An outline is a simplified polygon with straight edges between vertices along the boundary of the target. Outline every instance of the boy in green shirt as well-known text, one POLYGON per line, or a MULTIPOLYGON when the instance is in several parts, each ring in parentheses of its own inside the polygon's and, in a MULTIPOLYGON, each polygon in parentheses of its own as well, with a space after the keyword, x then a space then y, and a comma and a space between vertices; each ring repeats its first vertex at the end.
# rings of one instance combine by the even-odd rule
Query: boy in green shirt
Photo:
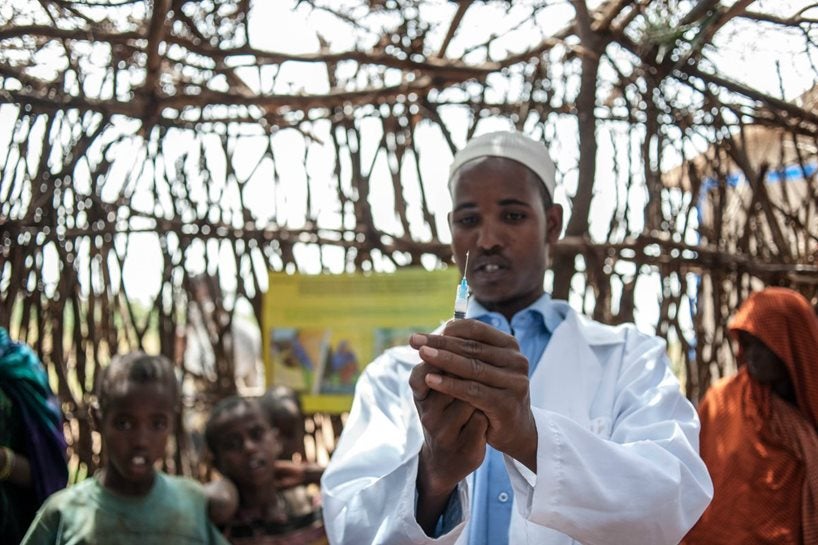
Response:
POLYGON ((179 403, 178 385, 172 365, 166 358, 136 352, 117 358, 102 371, 97 386, 97 406, 92 414, 102 438, 106 464, 94 477, 52 495, 40 510, 23 540, 22 545, 43 545, 81 543, 116 543, 121 545, 188 544, 227 544, 208 518, 208 505, 201 484, 190 479, 167 475, 154 469, 155 463, 164 457, 168 438, 172 432, 179 403))

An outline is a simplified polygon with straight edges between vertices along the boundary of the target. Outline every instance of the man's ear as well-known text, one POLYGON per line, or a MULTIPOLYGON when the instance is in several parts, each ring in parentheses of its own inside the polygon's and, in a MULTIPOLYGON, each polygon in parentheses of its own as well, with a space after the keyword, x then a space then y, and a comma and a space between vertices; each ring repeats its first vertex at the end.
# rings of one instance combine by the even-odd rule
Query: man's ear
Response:
POLYGON ((563 225, 563 207, 559 204, 552 204, 546 211, 546 243, 555 243, 561 236, 563 225))

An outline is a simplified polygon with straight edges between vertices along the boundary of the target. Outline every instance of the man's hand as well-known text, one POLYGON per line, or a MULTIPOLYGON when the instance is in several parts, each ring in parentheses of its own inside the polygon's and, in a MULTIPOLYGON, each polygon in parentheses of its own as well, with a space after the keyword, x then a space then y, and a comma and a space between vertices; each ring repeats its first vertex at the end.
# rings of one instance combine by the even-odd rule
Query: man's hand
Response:
MULTIPOLYGON (((519 461, 536 473, 537 431, 530 404, 528 369, 528 361, 520 351, 515 338, 477 320, 456 320, 448 323, 441 335, 414 336, 412 343, 424 361, 422 377, 427 387, 446 398, 455 398, 483 413, 489 422, 485 440, 496 449, 519 461)), ((414 392, 421 390, 413 386, 414 392)))
MULTIPOLYGON (((420 453, 417 483, 419 497, 416 517, 419 524, 429 536, 433 532, 436 522, 442 513, 451 494, 459 482, 479 466, 485 455, 487 421, 484 415, 468 404, 430 389, 427 383, 427 375, 439 373, 435 368, 426 363, 421 363, 414 368, 410 376, 409 382, 413 392, 415 404, 423 427, 425 441, 420 453)), ((424 346, 426 337, 422 335, 413 335, 412 346, 424 346)))

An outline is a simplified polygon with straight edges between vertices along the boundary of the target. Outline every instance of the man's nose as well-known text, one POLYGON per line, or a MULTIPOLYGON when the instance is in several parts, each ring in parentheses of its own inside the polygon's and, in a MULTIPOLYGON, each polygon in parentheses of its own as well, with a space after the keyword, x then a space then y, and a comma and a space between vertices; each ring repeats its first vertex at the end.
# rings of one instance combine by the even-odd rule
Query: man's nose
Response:
POLYGON ((490 250, 495 248, 501 246, 501 235, 497 227, 493 222, 486 221, 479 227, 478 231, 477 246, 484 250, 490 250))

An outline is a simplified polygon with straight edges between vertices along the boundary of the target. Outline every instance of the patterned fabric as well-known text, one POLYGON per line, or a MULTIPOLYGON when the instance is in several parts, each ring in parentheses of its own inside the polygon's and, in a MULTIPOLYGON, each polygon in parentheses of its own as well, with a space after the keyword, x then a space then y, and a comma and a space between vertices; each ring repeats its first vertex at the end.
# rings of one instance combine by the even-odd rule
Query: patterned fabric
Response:
POLYGON ((228 525, 222 530, 224 535, 232 545, 328 545, 328 540, 323 525, 320 510, 301 517, 291 519, 284 523, 264 522, 236 522, 228 525))
POLYGON ((57 401, 50 389, 45 371, 35 353, 25 344, 12 342, 5 328, 0 328, 0 445, 7 446, 28 459, 31 466, 32 489, 28 490, 8 482, 0 482, 0 535, 17 536, 12 542, 19 541, 32 519, 36 510, 50 494, 64 487, 67 481, 67 469, 65 457, 66 444, 62 431, 62 420, 57 401))
MULTIPOLYGON (((745 331, 756 337, 785 362, 796 393, 797 407, 774 394, 770 388, 755 381, 744 366, 734 377, 723 380, 708 391, 699 408, 702 423, 701 454, 711 473, 715 491, 713 501, 698 523, 683 541, 687 545, 697 545, 742 543, 786 545, 818 543, 818 432, 818 320, 807 300, 795 292, 781 288, 769 288, 749 296, 729 325, 730 332, 745 331)), ((743 355, 739 352, 739 362, 743 365, 743 355)))

